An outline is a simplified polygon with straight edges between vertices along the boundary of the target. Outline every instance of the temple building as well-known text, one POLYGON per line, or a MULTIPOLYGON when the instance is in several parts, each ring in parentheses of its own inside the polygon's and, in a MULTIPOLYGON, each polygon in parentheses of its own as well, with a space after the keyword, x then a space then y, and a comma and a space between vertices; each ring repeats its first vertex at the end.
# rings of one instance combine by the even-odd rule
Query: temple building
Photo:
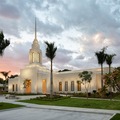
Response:
MULTIPOLYGON (((34 39, 30 50, 29 51, 29 64, 22 69, 20 71, 20 75, 17 77, 9 80, 8 87, 8 92, 13 93, 37 93, 44 93, 42 94, 50 93, 50 70, 44 66, 42 64, 42 51, 40 48, 40 46, 38 40, 37 41, 36 22, 35 25, 35 39, 34 39)), ((85 92, 85 87, 80 81, 78 74, 85 70, 74 70, 72 71, 65 71, 63 72, 53 71, 53 92, 60 93, 72 93, 85 92)), ((92 79, 90 85, 89 92, 91 92, 94 90, 99 90, 97 89, 101 88, 101 79, 100 75, 101 73, 100 69, 94 68, 96 69, 87 69, 87 71, 91 71, 93 73, 92 75, 92 79)), ((104 68, 104 72, 108 72, 108 68, 104 68)))

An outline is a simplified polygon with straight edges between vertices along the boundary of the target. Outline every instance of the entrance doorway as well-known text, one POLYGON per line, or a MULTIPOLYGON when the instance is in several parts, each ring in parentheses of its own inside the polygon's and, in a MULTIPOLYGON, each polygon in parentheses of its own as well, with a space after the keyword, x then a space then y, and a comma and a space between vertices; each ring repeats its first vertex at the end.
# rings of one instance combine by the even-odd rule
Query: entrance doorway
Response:
POLYGON ((46 94, 47 89, 46 86, 46 80, 42 80, 42 93, 45 94, 46 94))
POLYGON ((25 88, 25 93, 30 94, 31 92, 31 80, 25 80, 25 86, 26 90, 25 88))

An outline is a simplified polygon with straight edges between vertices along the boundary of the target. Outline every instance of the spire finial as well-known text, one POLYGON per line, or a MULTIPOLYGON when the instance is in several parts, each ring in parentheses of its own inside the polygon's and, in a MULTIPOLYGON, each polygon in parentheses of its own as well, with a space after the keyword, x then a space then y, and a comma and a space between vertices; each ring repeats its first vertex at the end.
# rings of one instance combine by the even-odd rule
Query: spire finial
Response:
POLYGON ((36 22, 36 16, 35 18, 35 39, 37 39, 37 33, 36 22))

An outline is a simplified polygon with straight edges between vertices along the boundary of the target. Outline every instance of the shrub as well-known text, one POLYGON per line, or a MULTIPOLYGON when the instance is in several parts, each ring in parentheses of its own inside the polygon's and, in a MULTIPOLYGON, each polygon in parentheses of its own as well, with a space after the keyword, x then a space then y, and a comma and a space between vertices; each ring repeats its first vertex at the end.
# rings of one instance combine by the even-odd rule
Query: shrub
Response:
MULTIPOLYGON (((65 97, 59 95, 53 95, 53 97, 51 99, 50 94, 47 94, 47 96, 44 97, 37 97, 37 98, 35 98, 35 99, 37 99, 37 100, 43 100, 43 101, 57 101, 57 100, 67 99, 67 98, 70 98, 70 96, 68 96, 67 97, 65 96, 65 97)), ((34 99, 34 98, 33 99, 34 99)))

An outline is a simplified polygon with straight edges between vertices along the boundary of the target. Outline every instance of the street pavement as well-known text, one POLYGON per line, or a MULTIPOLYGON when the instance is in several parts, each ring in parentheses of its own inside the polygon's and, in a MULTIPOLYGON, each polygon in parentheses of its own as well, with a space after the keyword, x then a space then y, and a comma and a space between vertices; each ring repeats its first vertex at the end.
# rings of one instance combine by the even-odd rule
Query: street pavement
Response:
MULTIPOLYGON (((110 110, 94 109, 80 108, 72 107, 54 106, 45 105, 41 105, 26 103, 18 102, 14 99, 5 99, 5 96, 0 96, 0 102, 6 102, 16 104, 24 105, 26 107, 12 109, 6 110, 1 110, 0 113, 0 120, 75 120, 73 119, 78 120, 108 120, 116 113, 120 113, 120 111, 118 110, 110 110)), ((21 99, 29 99, 37 96, 20 96, 21 99)))

